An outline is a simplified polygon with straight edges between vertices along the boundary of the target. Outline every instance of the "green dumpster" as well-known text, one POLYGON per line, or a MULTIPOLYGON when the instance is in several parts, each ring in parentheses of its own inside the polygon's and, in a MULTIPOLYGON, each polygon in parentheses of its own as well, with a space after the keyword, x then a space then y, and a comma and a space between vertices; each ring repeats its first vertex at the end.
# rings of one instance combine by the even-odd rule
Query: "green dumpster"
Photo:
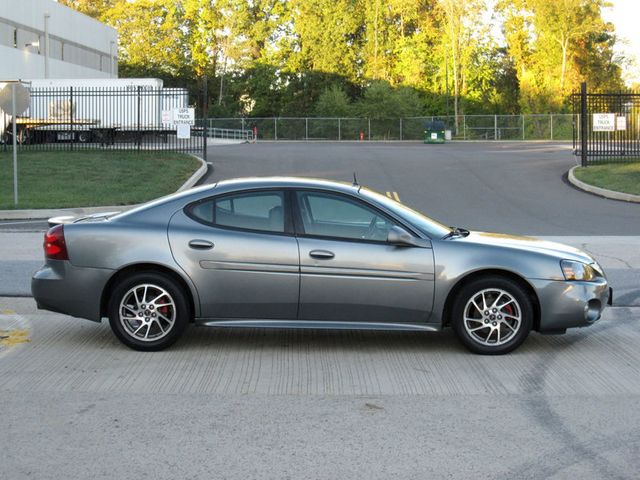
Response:
POLYGON ((445 143, 445 126, 444 122, 440 121, 433 121, 425 123, 424 140, 424 144, 445 143))

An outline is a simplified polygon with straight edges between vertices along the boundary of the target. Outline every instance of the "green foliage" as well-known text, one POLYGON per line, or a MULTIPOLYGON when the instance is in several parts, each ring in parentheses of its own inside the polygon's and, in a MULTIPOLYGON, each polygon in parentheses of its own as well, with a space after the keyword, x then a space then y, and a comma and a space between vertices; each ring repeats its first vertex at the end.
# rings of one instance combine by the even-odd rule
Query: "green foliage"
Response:
POLYGON ((209 114, 219 116, 303 116, 307 115, 393 117, 412 115, 535 113, 567 110, 567 96, 586 80, 595 89, 618 89, 622 86, 620 69, 613 54, 616 33, 600 16, 605 0, 385 0, 64 0, 60 2, 118 28, 120 76, 149 76, 163 78, 167 86, 186 86, 192 92, 193 102, 199 104, 203 78, 208 78, 209 114), (487 9, 495 7, 507 45, 492 38, 487 9))
POLYGON ((352 106, 349 98, 342 88, 338 85, 333 85, 321 93, 314 107, 314 112, 316 116, 327 117, 348 117, 353 113, 352 106))
POLYGON ((365 91, 363 97, 357 104, 356 111, 359 116, 368 117, 374 119, 397 118, 402 117, 419 116, 422 112, 422 102, 417 92, 413 89, 405 87, 393 88, 386 82, 378 81, 374 81, 365 91))

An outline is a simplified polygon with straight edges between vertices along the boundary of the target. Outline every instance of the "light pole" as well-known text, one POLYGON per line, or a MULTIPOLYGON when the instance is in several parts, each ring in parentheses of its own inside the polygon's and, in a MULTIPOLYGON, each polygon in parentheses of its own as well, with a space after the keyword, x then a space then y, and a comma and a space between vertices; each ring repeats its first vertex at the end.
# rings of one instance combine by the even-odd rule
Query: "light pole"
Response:
POLYGON ((45 79, 49 78, 49 37, 48 22, 50 15, 47 11, 44 15, 44 68, 45 70, 44 75, 45 79))
POLYGON ((111 78, 115 78, 114 71, 114 49, 115 43, 112 39, 112 41, 110 41, 110 74, 111 78))

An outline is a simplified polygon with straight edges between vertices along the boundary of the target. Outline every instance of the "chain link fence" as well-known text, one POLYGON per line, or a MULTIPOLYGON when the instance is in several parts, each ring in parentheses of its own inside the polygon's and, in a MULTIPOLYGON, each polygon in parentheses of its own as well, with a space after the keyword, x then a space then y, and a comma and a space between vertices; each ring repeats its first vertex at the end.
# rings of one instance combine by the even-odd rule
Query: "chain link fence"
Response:
POLYGON ((254 130, 259 140, 349 141, 364 140, 387 141, 422 141, 425 136, 425 124, 434 121, 443 121, 446 129, 451 132, 451 138, 457 140, 573 140, 573 114, 536 114, 534 115, 478 115, 413 117, 390 119, 356 118, 285 117, 235 118, 208 118, 208 127, 245 130, 254 130))

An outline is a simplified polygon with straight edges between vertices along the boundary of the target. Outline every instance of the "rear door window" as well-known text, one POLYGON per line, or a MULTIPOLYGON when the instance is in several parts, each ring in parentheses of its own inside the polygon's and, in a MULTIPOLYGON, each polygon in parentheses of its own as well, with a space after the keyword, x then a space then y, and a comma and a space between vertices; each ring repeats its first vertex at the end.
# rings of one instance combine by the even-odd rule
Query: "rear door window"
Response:
POLYGON ((207 224, 221 227, 257 231, 283 233, 285 229, 284 202, 284 194, 280 191, 270 191, 266 192, 252 192, 227 195, 210 199, 194 204, 187 209, 187 214, 196 221, 207 224))

